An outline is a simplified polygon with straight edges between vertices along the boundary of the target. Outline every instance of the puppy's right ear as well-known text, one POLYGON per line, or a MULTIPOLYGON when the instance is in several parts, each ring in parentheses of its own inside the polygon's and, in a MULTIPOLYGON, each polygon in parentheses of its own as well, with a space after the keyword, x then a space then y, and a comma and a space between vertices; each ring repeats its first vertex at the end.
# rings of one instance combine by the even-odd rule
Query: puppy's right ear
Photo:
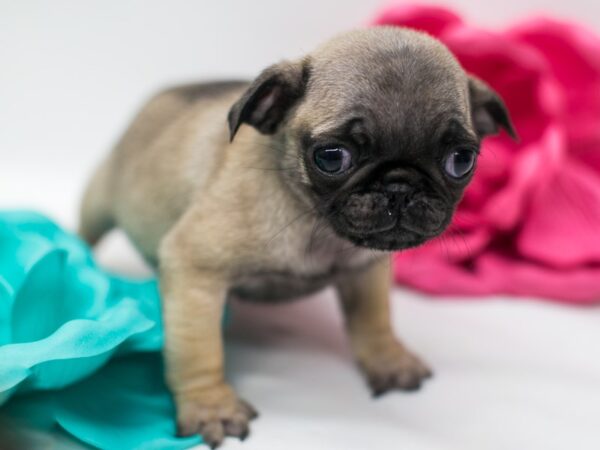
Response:
POLYGON ((231 108, 228 115, 230 137, 232 141, 241 123, 246 123, 264 134, 273 134, 295 102, 303 96, 309 77, 309 61, 303 60, 299 62, 284 62, 269 67, 260 74, 237 102, 231 108))

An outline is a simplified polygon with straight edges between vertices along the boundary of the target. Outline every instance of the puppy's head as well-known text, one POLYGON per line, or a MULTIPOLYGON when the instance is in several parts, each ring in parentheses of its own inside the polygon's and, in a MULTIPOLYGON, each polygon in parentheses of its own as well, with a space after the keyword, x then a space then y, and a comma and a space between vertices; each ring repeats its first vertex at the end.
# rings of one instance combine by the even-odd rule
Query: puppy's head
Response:
POLYGON ((515 136, 505 105, 497 94, 481 81, 467 75, 447 49, 433 38, 410 30, 383 27, 350 32, 339 36, 298 62, 285 62, 266 69, 252 84, 230 111, 229 122, 232 140, 242 122, 251 125, 274 141, 273 150, 282 153, 275 156, 290 187, 310 201, 315 210, 325 217, 337 234, 358 245, 381 250, 395 250, 415 246, 441 233, 450 222, 456 206, 473 174, 481 139, 502 127, 515 136))

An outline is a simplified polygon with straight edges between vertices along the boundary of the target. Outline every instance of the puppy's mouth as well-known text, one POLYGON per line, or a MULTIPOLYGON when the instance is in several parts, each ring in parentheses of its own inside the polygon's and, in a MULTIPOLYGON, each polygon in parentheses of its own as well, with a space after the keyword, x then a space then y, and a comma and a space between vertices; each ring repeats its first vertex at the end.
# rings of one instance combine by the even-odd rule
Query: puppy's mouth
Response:
POLYGON ((337 233, 357 245, 380 250, 399 250, 417 246, 442 233, 450 222, 451 214, 443 201, 435 198, 430 198, 423 195, 416 195, 409 199, 398 200, 383 193, 375 192, 360 194, 351 194, 342 205, 334 210, 329 219, 337 233))
POLYGON ((412 248, 420 245, 431 239, 424 236, 407 230, 403 230, 398 233, 381 233, 365 235, 353 234, 347 233, 344 237, 355 245, 366 248, 384 251, 397 251, 412 248))

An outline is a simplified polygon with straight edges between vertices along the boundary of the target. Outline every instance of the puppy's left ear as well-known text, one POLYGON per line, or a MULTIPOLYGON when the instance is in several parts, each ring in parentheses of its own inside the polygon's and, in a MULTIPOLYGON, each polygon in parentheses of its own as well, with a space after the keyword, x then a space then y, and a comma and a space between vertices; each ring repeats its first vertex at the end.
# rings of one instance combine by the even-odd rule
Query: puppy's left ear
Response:
POLYGON ((517 135, 512 124, 508 111, 504 103, 498 94, 483 81, 471 75, 469 77, 469 91, 471 107, 471 114, 474 128, 479 137, 482 138, 488 135, 497 134, 500 127, 504 128, 513 139, 518 139, 517 135))
POLYGON ((231 108, 228 115, 230 137, 232 141, 241 123, 246 123, 264 134, 273 134, 286 115, 290 108, 303 96, 309 77, 309 65, 307 60, 302 60, 298 62, 284 62, 268 67, 256 78, 244 94, 231 108))

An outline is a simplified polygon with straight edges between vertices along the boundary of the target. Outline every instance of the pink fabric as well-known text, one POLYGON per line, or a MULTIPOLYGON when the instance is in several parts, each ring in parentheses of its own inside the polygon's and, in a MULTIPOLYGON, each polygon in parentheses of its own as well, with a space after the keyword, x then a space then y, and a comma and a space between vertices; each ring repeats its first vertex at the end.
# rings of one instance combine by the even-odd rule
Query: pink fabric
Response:
POLYGON ((600 301, 600 38, 579 25, 547 18, 532 18, 502 31, 484 29, 465 22, 458 15, 444 8, 424 6, 395 6, 383 11, 376 20, 376 24, 407 26, 428 32, 446 44, 467 70, 485 80, 502 95, 510 111, 521 141, 515 143, 505 134, 485 140, 474 180, 467 191, 451 227, 443 236, 419 248, 395 255, 394 275, 397 282, 434 294, 461 295, 478 295, 500 293, 543 297, 579 304, 592 304, 600 301))

